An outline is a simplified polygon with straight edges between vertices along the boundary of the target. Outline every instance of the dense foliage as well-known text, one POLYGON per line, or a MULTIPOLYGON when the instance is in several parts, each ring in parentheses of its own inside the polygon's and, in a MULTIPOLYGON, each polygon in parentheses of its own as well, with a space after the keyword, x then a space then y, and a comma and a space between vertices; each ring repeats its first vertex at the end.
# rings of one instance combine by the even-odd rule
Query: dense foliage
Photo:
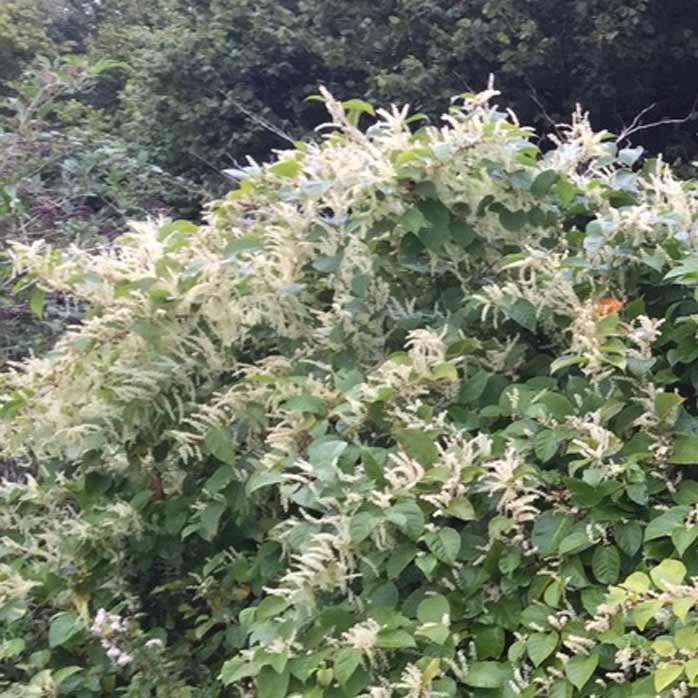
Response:
MULTIPOLYGON (((303 100, 321 83, 344 100, 361 94, 380 104, 406 103, 434 117, 446 108, 451 94, 483 87, 483 77, 492 72, 519 116, 545 130, 568 116, 578 101, 591 111, 594 122, 617 132, 645 108, 657 104, 645 117, 645 122, 684 117, 695 107, 698 60, 698 15, 691 0, 627 2, 623 0, 577 0, 573 2, 504 0, 371 0, 289 0, 202 0, 169 4, 156 29, 134 29, 127 44, 140 46, 130 60, 133 68, 121 99, 132 137, 148 145, 167 168, 206 175, 226 161, 250 153, 258 156, 284 144, 279 131, 298 139, 322 119, 322 112, 303 100), (160 128, 164 120, 171 128, 160 128)), ((638 133, 639 142, 687 163, 696 156, 695 121, 638 133)))
POLYGON ((332 119, 321 142, 282 152, 272 165, 246 167, 237 190, 209 206, 205 225, 166 220, 137 226, 108 250, 91 254, 18 243, 11 248, 17 274, 46 293, 59 293, 86 307, 86 316, 43 357, 28 359, 2 377, 0 445, 6 455, 33 465, 34 476, 2 487, 0 562, 3 696, 159 696, 170 698, 225 696, 363 698, 676 697, 693 695, 698 682, 698 424, 696 397, 698 183, 678 181, 660 159, 638 165, 639 149, 620 148, 578 113, 543 155, 529 130, 492 105, 490 91, 457 100, 442 125, 409 130, 407 111, 381 112, 365 133, 356 124, 372 107, 356 99, 342 105, 325 96, 332 119))
MULTIPOLYGON (((146 152, 127 142, 112 130, 102 111, 86 103, 96 86, 107 75, 118 69, 118 65, 106 59, 93 63, 77 56, 53 60, 39 59, 14 86, 13 95, 0 99, 0 241, 21 240, 28 243, 48 236, 57 245, 79 244, 84 247, 102 246, 125 229, 126 221, 160 213, 195 213, 197 209, 186 206, 200 194, 192 182, 170 176, 149 161, 146 152)), ((41 320, 32 317, 24 297, 13 296, 7 257, 0 257, 0 363, 26 354, 28 349, 38 350, 62 329, 66 319, 80 317, 76 310, 54 296, 44 308, 44 296, 36 291, 30 307, 34 316, 43 315, 41 320)))
MULTIPOLYGON (((483 87, 483 77, 492 72, 520 117, 544 130, 565 119, 578 102, 591 111, 593 122, 618 132, 645 108, 655 105, 644 117, 645 122, 684 117, 694 110, 697 95, 694 76, 698 67, 698 15, 691 0, 638 0, 576 0, 562 4, 549 0, 428 0, 353 0, 152 0, 146 3, 135 0, 10 0, 0 10, 0 63, 7 68, 0 82, 15 77, 23 62, 39 53, 70 51, 123 62, 124 70, 100 90, 99 101, 116 115, 123 133, 167 171, 221 184, 220 171, 244 155, 266 156, 272 147, 284 147, 284 137, 304 138, 323 117, 319 107, 304 100, 322 83, 344 100, 361 94, 378 104, 407 103, 435 118, 446 107, 451 94, 483 87)), ((696 155, 695 120, 681 124, 638 132, 637 139, 652 150, 689 163, 696 155)))

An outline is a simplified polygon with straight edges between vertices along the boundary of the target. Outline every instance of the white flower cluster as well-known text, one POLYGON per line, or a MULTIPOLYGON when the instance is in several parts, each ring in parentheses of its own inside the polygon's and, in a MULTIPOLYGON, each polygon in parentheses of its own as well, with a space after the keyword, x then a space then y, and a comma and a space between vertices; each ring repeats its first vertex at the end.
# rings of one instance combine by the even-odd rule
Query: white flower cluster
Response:
MULTIPOLYGON (((120 667, 124 667, 133 661, 133 657, 118 647, 116 643, 116 637, 125 633, 128 628, 128 621, 117 614, 107 612, 104 608, 100 608, 97 612, 92 625, 89 630, 94 636, 100 638, 101 644, 110 660, 120 667)), ((148 642, 161 642, 156 639, 148 642)))

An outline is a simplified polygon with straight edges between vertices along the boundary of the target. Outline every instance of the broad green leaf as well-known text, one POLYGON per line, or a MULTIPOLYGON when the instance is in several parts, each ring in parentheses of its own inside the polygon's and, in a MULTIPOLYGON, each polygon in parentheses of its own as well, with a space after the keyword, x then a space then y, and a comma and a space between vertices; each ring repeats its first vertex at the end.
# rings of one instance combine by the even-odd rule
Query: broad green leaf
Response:
POLYGON ((293 158, 290 158, 276 162, 269 167, 269 171, 274 174, 281 177, 292 178, 296 177, 301 171, 302 167, 299 161, 293 158))
POLYGON ((474 636, 474 641, 478 660, 482 660, 499 658, 504 650, 506 639, 504 630, 500 627, 492 626, 475 631, 474 636))
POLYGON ((417 549, 413 544, 407 543, 399 546, 393 551, 386 565, 386 569, 389 579, 394 579, 399 576, 404 569, 415 560, 417 549))
POLYGON ((629 590, 639 594, 644 594, 651 588, 651 580, 645 573, 639 572, 634 572, 628 576, 621 586, 629 590))
POLYGON ((661 691, 668 687, 682 675, 684 670, 684 664, 676 664, 664 663, 659 665, 653 676, 654 686, 656 691, 661 691))
POLYGON ((401 629, 393 629, 391 630, 383 630, 378 633, 376 643, 376 647, 383 649, 415 648, 416 644, 414 639, 411 634, 401 629))
POLYGON ((438 451, 434 442, 434 438, 426 432, 415 430, 402 430, 396 434, 396 438, 409 456, 425 467, 431 466, 438 459, 438 451))
POLYGON ((202 535, 205 540, 212 541, 217 533, 221 517, 227 507, 224 502, 214 501, 208 504, 201 512, 200 517, 202 528, 202 535))
POLYGON ((678 526, 683 525, 684 521, 690 510, 689 506, 678 506, 664 512, 650 521, 646 528, 644 537, 645 542, 666 536, 670 536, 674 529, 678 526))
POLYGON ((559 442, 553 430, 549 429, 542 429, 535 434, 534 439, 534 451, 537 457, 544 463, 552 459, 557 451, 559 446, 559 442))
POLYGON ((461 539, 459 534, 452 528, 446 527, 440 529, 437 533, 431 534, 426 538, 427 545, 436 557, 443 562, 450 564, 454 564, 460 550, 461 544, 461 539))
POLYGON ((34 285, 31 292, 29 304, 32 315, 38 319, 42 319, 46 298, 46 293, 41 289, 34 285))
POLYGON ((643 527, 638 521, 631 521, 614 527, 614 536, 617 544, 621 551, 630 556, 635 555, 639 550, 643 541, 643 527))
POLYGON ((525 211, 519 210, 512 211, 502 206, 499 210, 499 220, 502 226, 507 230, 512 232, 516 232, 522 229, 528 222, 528 218, 525 211))
POLYGON ((257 693, 260 698, 285 698, 290 680, 290 673, 287 667, 283 672, 278 673, 270 666, 264 666, 260 671, 257 677, 257 693))
POLYGON ((381 521, 375 514, 367 512, 359 512, 351 518, 349 526, 350 537, 353 544, 358 544, 368 538, 381 521))
POLYGON ((353 647, 345 647, 338 650, 334 656, 333 661, 334 675, 341 686, 345 685, 351 677, 355 671, 361 664, 361 652, 353 647))
POLYGON ((545 557, 555 554, 558 550, 559 545, 569 532, 574 524, 571 517, 549 511, 545 511, 535 519, 532 531, 532 541, 540 556, 545 557))
POLYGON ((484 661, 476 661, 469 664, 468 671, 464 679, 466 685, 476 688, 487 688, 491 689, 500 688, 508 684, 513 679, 513 671, 511 666, 507 662, 484 661))
POLYGON ((559 637, 555 631, 546 633, 537 632, 530 635, 526 642, 526 646, 528 654, 535 667, 539 666, 554 652, 558 645, 559 637))
POLYGON ((413 540, 417 540, 424 530, 425 522, 424 514, 418 504, 414 501, 403 501, 395 505, 389 509, 386 518, 393 523, 409 537, 413 540))
POLYGON ((81 632, 84 628, 84 623, 75 613, 69 611, 56 614, 50 621, 48 636, 49 647, 53 648, 64 645, 81 632))
POLYGON ((680 435, 675 439, 673 451, 668 460, 669 463, 679 465, 691 465, 698 464, 698 435, 680 435))
POLYGON ((698 674, 698 659, 691 659, 684 665, 684 669, 689 682, 693 685, 698 674))
POLYGON ((632 612, 634 622, 639 630, 642 631, 656 614, 662 606, 662 601, 646 601, 635 606, 632 612))
POLYGON ((235 444, 231 434, 227 430, 213 426, 206 434, 204 439, 204 443, 209 453, 219 460, 230 465, 234 465, 236 461, 236 453, 235 444))
POLYGON ((308 395, 303 395, 288 399, 284 405, 284 408, 290 411, 295 411, 306 412, 318 415, 321 415, 325 413, 324 401, 317 397, 308 395))
POLYGON ((664 591, 669 589, 672 586, 680 585, 683 581, 687 573, 686 568, 683 563, 677 560, 670 559, 666 559, 650 571, 650 576, 655 585, 664 591))
POLYGON ((436 595, 425 598, 419 605, 417 611, 417 618, 422 623, 442 623, 446 619, 450 617, 450 607, 447 599, 441 595, 436 595))
POLYGON ((674 632, 674 641, 677 647, 680 649, 688 650, 692 652, 698 649, 698 629, 694 626, 684 626, 674 632))
POLYGON ((614 546, 597 546, 594 552, 592 560, 592 569, 597 580, 603 584, 614 584, 619 578, 621 562, 619 553, 614 546))
POLYGON ((511 319, 526 329, 532 332, 536 330, 537 322, 536 307, 526 299, 518 299, 508 308, 508 314, 511 319))
POLYGON ((684 526, 680 526, 672 531, 671 535, 672 541, 678 553, 682 556, 686 551, 698 537, 698 526, 694 525, 686 529, 684 526))
POLYGON ((595 653, 588 656, 573 656, 564 666, 564 671, 567 678, 578 690, 582 689, 592 676, 599 662, 599 657, 595 653))
POLYGON ((531 193, 538 198, 544 197, 559 178, 559 174, 554 170, 548 169, 537 175, 531 186, 531 193))

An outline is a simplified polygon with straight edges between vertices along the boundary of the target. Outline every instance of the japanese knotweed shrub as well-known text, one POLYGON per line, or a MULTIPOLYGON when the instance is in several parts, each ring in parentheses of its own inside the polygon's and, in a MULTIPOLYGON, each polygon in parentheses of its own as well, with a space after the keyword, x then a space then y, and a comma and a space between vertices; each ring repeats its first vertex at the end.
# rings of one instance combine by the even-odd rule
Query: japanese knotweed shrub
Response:
POLYGON ((620 148, 577 113, 544 154, 514 117, 490 105, 493 91, 461 98, 442 125, 411 131, 406 110, 383 111, 365 132, 355 125, 366 103, 326 101, 333 120, 323 141, 280 153, 274 164, 245 168, 239 189, 210 206, 206 225, 161 221, 137 226, 111 249, 92 254, 16 244, 11 249, 17 275, 44 291, 68 296, 85 308, 85 318, 42 357, 31 357, 4 374, 0 439, 4 455, 26 462, 34 475, 2 487, 0 565, 3 696, 92 696, 384 698, 645 697, 698 695, 698 423, 694 393, 698 377, 698 184, 678 181, 660 160, 636 164, 640 151, 620 148))

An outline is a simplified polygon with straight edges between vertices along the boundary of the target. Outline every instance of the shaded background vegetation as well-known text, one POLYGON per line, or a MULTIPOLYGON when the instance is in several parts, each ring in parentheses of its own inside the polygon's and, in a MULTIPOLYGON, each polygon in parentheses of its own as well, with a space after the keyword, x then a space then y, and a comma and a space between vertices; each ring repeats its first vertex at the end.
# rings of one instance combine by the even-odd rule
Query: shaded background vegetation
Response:
MULTIPOLYGON (((262 160, 290 139, 306 138, 324 117, 322 106, 306 100, 322 83, 340 98, 361 96, 377 104, 406 103, 430 116, 442 112, 454 94, 482 88, 491 72, 507 102, 525 122, 549 131, 568 116, 578 102, 591 112, 594 126, 619 132, 644 110, 643 124, 674 118, 678 122, 636 131, 631 140, 652 152, 662 152, 687 172, 698 150, 693 112, 698 91, 698 17, 692 0, 636 0, 459 0, 148 0, 7 0, 0 5, 0 240, 48 238, 60 244, 104 245, 132 219, 160 213, 196 219, 203 201, 231 186, 224 172, 249 155, 262 160)), ((31 319, 26 304, 9 295, 10 281, 5 277, 0 305, 0 358, 20 355, 37 342, 37 335, 23 337, 31 319)), ((43 316, 40 335, 49 338, 67 311, 34 297, 34 313, 43 316)))

